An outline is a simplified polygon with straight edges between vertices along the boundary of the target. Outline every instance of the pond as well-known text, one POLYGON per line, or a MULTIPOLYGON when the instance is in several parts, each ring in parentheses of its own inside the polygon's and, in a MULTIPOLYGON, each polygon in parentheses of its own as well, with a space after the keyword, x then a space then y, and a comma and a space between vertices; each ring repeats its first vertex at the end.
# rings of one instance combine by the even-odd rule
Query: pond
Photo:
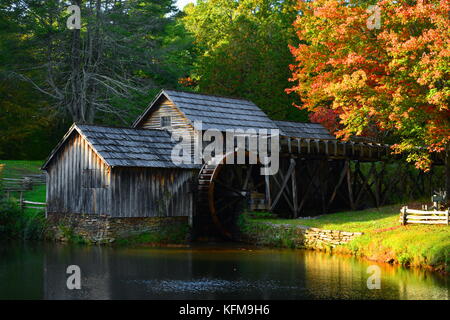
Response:
POLYGON ((25 244, 3 243, 0 247, 0 299, 444 299, 449 300, 449 278, 443 275, 377 263, 381 271, 380 289, 368 289, 367 280, 370 275, 366 269, 374 263, 353 258, 312 251, 281 249, 263 249, 239 244, 201 244, 178 248, 158 248, 146 247, 132 248, 90 247, 49 244, 25 244), (68 265, 78 265, 81 271, 81 290, 69 290, 66 283, 69 276, 66 272, 68 265))

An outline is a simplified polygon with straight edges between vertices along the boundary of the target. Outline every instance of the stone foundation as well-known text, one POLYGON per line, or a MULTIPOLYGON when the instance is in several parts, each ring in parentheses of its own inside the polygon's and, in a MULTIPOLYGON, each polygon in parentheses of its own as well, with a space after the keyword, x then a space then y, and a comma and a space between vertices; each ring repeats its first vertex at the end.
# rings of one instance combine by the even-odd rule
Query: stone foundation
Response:
POLYGON ((334 230, 326 230, 315 228, 305 228, 305 247, 319 247, 323 244, 327 246, 334 247, 337 245, 341 245, 349 242, 355 238, 360 236, 364 233, 358 232, 349 232, 334 230))
POLYGON ((261 222, 250 222, 243 228, 242 233, 243 240, 249 242, 263 245, 267 245, 283 247, 306 248, 313 249, 323 249, 332 248, 338 245, 347 243, 357 237, 361 236, 364 233, 358 232, 349 232, 333 230, 326 230, 312 227, 284 224, 276 224, 261 222))
POLYGON ((47 213, 47 219, 49 223, 49 229, 52 238, 61 241, 68 241, 75 237, 87 242, 98 243, 110 243, 116 240, 130 237, 144 233, 154 232, 156 233, 169 228, 175 230, 185 228, 188 224, 188 217, 127 217, 113 218, 107 215, 85 214, 73 214, 47 213))

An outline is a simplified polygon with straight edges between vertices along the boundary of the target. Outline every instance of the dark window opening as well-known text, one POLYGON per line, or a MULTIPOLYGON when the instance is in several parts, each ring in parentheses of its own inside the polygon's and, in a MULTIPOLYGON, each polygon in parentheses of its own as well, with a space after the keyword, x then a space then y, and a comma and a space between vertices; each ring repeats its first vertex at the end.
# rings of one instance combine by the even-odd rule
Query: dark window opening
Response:
POLYGON ((161 127, 170 127, 171 125, 171 117, 169 116, 162 116, 161 119, 161 127))
POLYGON ((102 170, 96 169, 84 169, 83 171, 82 180, 82 184, 84 188, 107 188, 108 186, 106 183, 104 176, 101 171, 102 170))

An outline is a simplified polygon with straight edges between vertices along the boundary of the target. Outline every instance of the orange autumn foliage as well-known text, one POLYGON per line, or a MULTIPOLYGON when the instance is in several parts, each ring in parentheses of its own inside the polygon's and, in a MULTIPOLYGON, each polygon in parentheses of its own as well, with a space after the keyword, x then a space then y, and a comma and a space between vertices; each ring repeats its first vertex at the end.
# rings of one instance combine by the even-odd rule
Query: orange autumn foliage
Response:
POLYGON ((300 96, 303 104, 297 107, 309 110, 311 121, 323 123, 338 136, 347 139, 354 135, 386 137, 393 143, 393 152, 408 154, 407 160, 415 162, 417 167, 427 170, 430 165, 430 153, 444 151, 450 141, 450 22, 449 18, 450 0, 382 1, 372 3, 377 5, 381 14, 380 28, 369 28, 368 21, 374 16, 374 10, 368 10, 368 1, 316 0, 314 1, 299 1, 300 14, 294 24, 300 43, 290 49, 297 62, 291 66, 293 87, 286 89, 288 93, 294 92, 300 96))

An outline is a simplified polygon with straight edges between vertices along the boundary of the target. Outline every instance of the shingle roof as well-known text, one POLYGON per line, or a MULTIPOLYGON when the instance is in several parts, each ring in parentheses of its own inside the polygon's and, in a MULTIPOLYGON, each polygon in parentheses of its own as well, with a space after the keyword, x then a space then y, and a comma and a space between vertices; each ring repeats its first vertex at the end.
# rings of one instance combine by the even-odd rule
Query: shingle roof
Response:
POLYGON ((282 132, 280 134, 292 137, 300 138, 313 139, 336 140, 336 137, 331 134, 325 127, 320 124, 314 123, 303 123, 284 121, 274 121, 279 127, 282 132))
MULTIPOLYGON (((223 131, 227 129, 247 129, 251 128, 256 129, 278 129, 277 125, 257 106, 252 102, 247 100, 185 92, 170 90, 162 90, 158 96, 164 95, 176 105, 186 116, 191 122, 198 121, 202 121, 202 130, 215 129, 223 131)), ((153 103, 133 125, 136 126, 145 116, 149 112, 153 105, 153 103)))
POLYGON ((175 144, 171 139, 170 133, 164 130, 138 129, 109 127, 89 125, 79 125, 77 124, 72 127, 46 162, 43 167, 44 169, 50 161, 52 157, 68 137, 73 130, 77 130, 87 141, 98 155, 110 166, 131 167, 187 168, 197 168, 199 165, 189 164, 175 164, 171 159, 171 153, 175 144))
MULTIPOLYGON (((137 119, 132 127, 136 127, 156 105, 156 101, 163 95, 172 101, 187 117, 191 121, 202 121, 203 130, 216 129, 223 131, 227 129, 280 129, 280 135, 301 138, 332 140, 337 140, 321 124, 301 123, 285 121, 273 121, 255 104, 247 100, 168 90, 162 90, 145 112, 137 119)), ((105 161, 107 165, 114 166, 137 167, 198 168, 200 165, 190 164, 174 164, 171 158, 171 152, 175 145, 169 132, 165 130, 152 129, 119 128, 90 125, 78 125, 74 124, 51 154, 42 168, 46 168, 55 154, 73 132, 76 129, 89 143, 98 155, 105 161)))

